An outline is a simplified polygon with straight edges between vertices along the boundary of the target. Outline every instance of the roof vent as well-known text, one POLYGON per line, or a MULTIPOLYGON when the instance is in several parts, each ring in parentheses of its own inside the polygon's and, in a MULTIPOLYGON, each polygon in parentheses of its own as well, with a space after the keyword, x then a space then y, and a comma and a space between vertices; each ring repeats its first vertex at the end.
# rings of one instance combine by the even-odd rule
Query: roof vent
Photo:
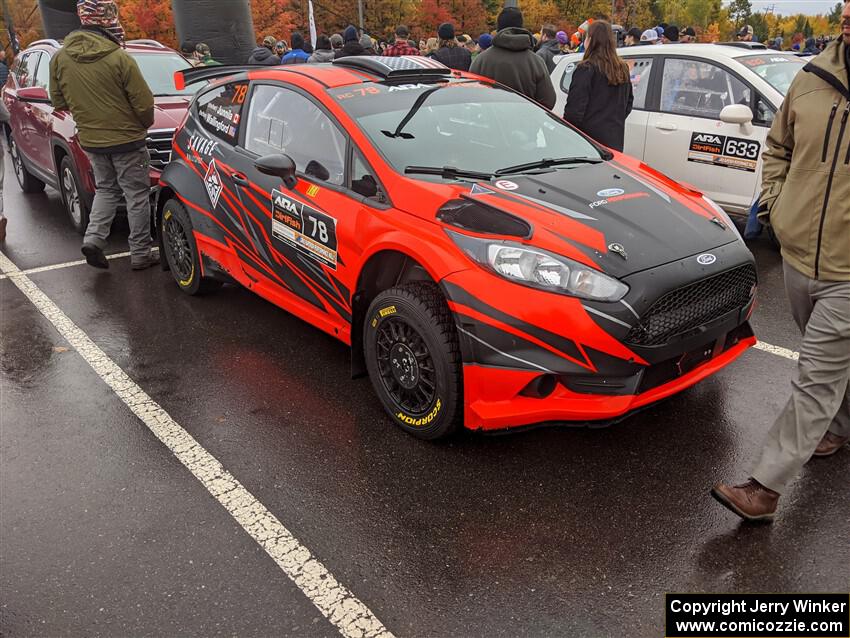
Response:
POLYGON ((370 73, 386 80, 432 77, 444 77, 452 75, 451 69, 437 61, 423 56, 401 56, 395 57, 361 56, 347 56, 333 60, 333 64, 370 73))

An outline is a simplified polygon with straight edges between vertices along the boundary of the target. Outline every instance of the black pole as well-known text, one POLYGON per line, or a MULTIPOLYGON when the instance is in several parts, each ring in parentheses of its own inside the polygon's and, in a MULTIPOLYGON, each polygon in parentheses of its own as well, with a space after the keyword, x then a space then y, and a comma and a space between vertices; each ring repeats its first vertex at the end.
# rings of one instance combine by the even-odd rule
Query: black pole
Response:
POLYGON ((19 46, 11 15, 7 6, 6 0, 0 0, 2 3, 4 18, 9 35, 10 45, 13 55, 17 55, 19 52, 19 46))

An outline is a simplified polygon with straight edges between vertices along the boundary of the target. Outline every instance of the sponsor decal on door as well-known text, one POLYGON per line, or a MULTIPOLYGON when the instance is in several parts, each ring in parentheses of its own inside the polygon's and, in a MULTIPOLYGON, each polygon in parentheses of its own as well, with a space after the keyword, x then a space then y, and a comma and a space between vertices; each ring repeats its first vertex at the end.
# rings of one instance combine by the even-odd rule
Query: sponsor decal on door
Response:
POLYGON ((325 214, 287 196, 275 189, 272 193, 272 234, 275 239, 295 249, 335 270, 337 266, 337 251, 336 220, 325 214))
POLYGON ((688 161, 713 165, 727 168, 752 172, 756 172, 761 146, 759 141, 709 133, 693 132, 688 153, 688 161))

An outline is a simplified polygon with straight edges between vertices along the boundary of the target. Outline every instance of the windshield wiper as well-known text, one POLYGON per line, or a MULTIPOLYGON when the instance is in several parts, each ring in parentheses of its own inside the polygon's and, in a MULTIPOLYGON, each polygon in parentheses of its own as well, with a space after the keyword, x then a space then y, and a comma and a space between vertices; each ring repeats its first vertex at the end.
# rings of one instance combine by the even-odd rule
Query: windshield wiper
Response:
POLYGON ((575 164, 597 164, 603 162, 603 159, 590 157, 566 157, 564 158, 546 158, 536 161, 503 168, 496 171, 495 175, 502 175, 514 173, 520 173, 529 170, 554 167, 555 166, 575 164))
POLYGON ((413 174, 436 175, 443 177, 445 179, 470 178, 471 179, 490 180, 494 176, 490 173, 461 169, 449 166, 438 167, 416 166, 411 165, 404 168, 404 174, 413 174))
POLYGON ((429 96, 442 87, 442 84, 428 89, 418 96, 416 100, 408 112, 400 122, 394 132, 384 130, 380 131, 389 138, 414 139, 414 135, 409 133, 403 132, 404 128, 421 108, 429 96))

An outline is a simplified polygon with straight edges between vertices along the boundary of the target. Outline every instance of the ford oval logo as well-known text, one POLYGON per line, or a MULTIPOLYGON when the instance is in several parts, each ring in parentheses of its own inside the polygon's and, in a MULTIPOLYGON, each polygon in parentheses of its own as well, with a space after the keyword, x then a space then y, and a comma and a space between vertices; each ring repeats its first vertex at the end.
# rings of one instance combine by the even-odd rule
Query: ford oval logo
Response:
POLYGON ((625 191, 623 189, 613 188, 601 190, 597 192, 597 196, 603 198, 613 197, 624 194, 625 191))
POLYGON ((702 254, 697 257, 698 263, 705 266, 710 265, 716 262, 716 256, 712 254, 702 254))

